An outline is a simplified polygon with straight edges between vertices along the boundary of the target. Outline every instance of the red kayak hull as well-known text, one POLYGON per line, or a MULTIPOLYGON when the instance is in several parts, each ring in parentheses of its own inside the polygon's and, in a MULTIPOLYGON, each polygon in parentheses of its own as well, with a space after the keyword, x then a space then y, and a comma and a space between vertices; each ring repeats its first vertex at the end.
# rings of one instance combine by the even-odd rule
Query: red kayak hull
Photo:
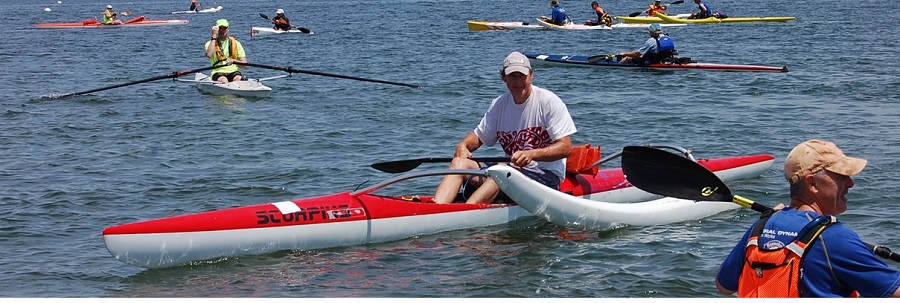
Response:
POLYGON ((93 19, 88 19, 81 22, 63 23, 54 23, 36 24, 35 27, 40 28, 107 28, 120 27, 143 26, 177 25, 183 24, 187 24, 189 20, 146 20, 144 16, 140 16, 123 22, 123 24, 115 25, 116 24, 110 25, 103 24, 93 19))
MULTIPOLYGON (((382 196, 373 194, 374 190, 364 189, 357 191, 231 208, 143 221, 108 227, 101 232, 111 255, 125 263, 148 268, 170 267, 198 261, 248 255, 258 255, 283 250, 295 249, 306 250, 387 242, 421 235, 507 223, 520 218, 533 216, 530 212, 515 204, 434 204, 431 196, 382 196)), ((591 199, 648 200, 658 197, 633 187, 626 181, 621 168, 601 169, 596 175, 571 175, 563 182, 561 189, 565 192, 591 199)), ((697 161, 727 181, 758 176, 773 164, 774 156, 761 154, 697 161)))

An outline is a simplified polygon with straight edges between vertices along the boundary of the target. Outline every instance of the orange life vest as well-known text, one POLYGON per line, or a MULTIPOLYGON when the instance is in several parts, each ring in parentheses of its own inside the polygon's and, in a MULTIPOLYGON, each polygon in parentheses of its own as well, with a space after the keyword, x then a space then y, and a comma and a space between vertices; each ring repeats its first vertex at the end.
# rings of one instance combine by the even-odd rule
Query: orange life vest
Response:
MULTIPOLYGON (((233 59, 237 59, 237 43, 236 39, 232 36, 228 36, 229 42, 229 57, 233 59)), ((215 50, 218 61, 222 61, 226 59, 222 50, 220 44, 218 40, 212 41, 217 45, 215 50)))
POLYGON ((766 250, 759 247, 759 238, 770 216, 766 215, 753 226, 746 248, 745 262, 740 277, 738 285, 738 297, 745 298, 800 298, 799 285, 801 277, 801 262, 806 253, 806 248, 810 246, 827 227, 837 222, 837 218, 833 216, 820 216, 805 226, 790 243, 783 247, 773 250, 766 250))
POLYGON ((664 11, 663 6, 656 6, 655 4, 651 4, 649 5, 648 14, 650 16, 655 16, 656 14, 657 13, 662 13, 660 12, 664 11))

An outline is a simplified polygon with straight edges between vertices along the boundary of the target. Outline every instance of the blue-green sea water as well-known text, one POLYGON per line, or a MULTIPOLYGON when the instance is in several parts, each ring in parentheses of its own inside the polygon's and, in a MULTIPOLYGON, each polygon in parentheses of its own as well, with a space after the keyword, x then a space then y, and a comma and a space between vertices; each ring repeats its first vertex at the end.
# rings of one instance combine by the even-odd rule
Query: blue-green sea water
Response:
MULTIPOLYGON (((452 155, 455 143, 478 122, 491 100, 506 89, 497 74, 502 60, 511 51, 584 55, 608 54, 637 48, 648 36, 642 28, 601 31, 468 31, 466 20, 528 21, 551 12, 547 1, 400 0, 324 1, 202 0, 204 6, 221 5, 225 9, 215 14, 171 15, 188 7, 188 1, 0 0, 0 63, 0 208, 0 297, 626 297, 720 297, 713 283, 718 265, 756 215, 751 211, 738 209, 700 220, 650 227, 629 226, 602 232, 571 231, 533 217, 501 225, 426 235, 387 243, 233 258, 207 264, 148 271, 119 262, 106 251, 100 231, 105 227, 148 219, 334 193, 393 177, 368 167, 372 162, 452 155), (57 100, 43 100, 39 96, 88 90, 207 66, 203 45, 216 18, 227 18, 252 62, 344 75, 423 85, 420 89, 304 74, 267 82, 275 91, 268 99, 205 95, 187 83, 161 80, 57 100), (37 29, 36 23, 77 22, 98 16, 106 4, 154 19, 189 19, 188 25, 81 29, 37 29), (250 38, 249 26, 269 26, 259 13, 271 15, 281 7, 296 25, 313 29, 314 35, 250 38)), ((790 22, 698 25, 667 29, 681 54, 702 62, 788 66, 789 73, 624 70, 536 66, 535 84, 554 91, 566 102, 578 128, 574 143, 602 145, 605 155, 638 143, 672 143, 693 150, 698 158, 765 153, 776 156, 775 166, 761 177, 729 184, 734 192, 768 205, 787 202, 787 187, 781 172, 784 157, 795 144, 814 137, 835 141, 846 153, 870 160, 849 195, 849 211, 839 218, 869 242, 900 249, 896 216, 900 215, 900 83, 893 20, 881 11, 885 1, 817 1, 813 6, 784 0, 750 1, 708 0, 713 9, 731 16, 797 16, 790 22)), ((649 1, 602 1, 608 11, 620 16, 644 9, 649 1)), ((562 1, 575 20, 591 19, 589 0, 562 1)), ((275 71, 251 67, 246 74, 256 78, 280 75, 275 71)), ((499 156, 503 151, 495 147, 478 150, 476 156, 499 156)), ((670 14, 696 10, 691 4, 672 5, 670 14)), ((417 185, 397 191, 421 191, 417 185)), ((433 163, 420 169, 444 167, 433 163)))

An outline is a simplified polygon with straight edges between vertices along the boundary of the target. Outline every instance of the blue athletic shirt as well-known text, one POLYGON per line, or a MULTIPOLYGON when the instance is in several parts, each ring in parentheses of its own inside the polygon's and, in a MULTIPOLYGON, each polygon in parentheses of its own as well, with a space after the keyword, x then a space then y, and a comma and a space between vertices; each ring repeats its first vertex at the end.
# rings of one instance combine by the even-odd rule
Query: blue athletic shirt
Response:
POLYGON ((710 8, 705 2, 701 2, 699 5, 699 6, 703 6, 706 10, 706 14, 708 15, 712 15, 712 12, 710 8))
POLYGON ((551 14, 552 23, 556 24, 557 25, 563 25, 567 22, 568 18, 562 5, 561 5, 554 7, 551 14))
MULTIPOLYGON (((900 287, 900 273, 889 267, 871 251, 855 232, 838 222, 824 230, 820 237, 807 250, 807 254, 801 264, 801 278, 799 288, 801 297, 848 297, 854 289, 863 297, 888 297, 900 287), (830 270, 823 248, 823 242, 827 250, 834 276, 830 270), (833 279, 836 275, 843 287, 833 279)), ((820 215, 814 212, 786 208, 772 215, 759 239, 759 247, 781 243, 788 244, 806 224, 820 215)), ((750 232, 749 228, 721 266, 717 279, 724 288, 737 291, 738 287, 738 280, 745 261, 746 246, 750 232)))

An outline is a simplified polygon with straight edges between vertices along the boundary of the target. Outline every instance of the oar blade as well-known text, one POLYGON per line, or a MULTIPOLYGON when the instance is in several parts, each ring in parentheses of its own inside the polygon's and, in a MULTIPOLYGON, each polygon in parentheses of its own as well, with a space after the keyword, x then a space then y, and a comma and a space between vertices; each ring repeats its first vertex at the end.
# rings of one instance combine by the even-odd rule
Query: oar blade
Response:
MULTIPOLYGON (((445 157, 439 158, 429 157, 431 158, 424 158, 383 162, 372 164, 370 166, 380 171, 391 173, 397 173, 406 172, 416 168, 423 163, 450 163, 454 158, 445 157)), ((509 157, 477 157, 475 158, 470 158, 472 161, 490 163, 507 162, 511 161, 509 157)))
POLYGON ((629 17, 635 17, 641 14, 643 12, 641 11, 637 11, 639 12, 634 12, 630 14, 629 13, 629 17))
POLYGON ((414 169, 421 165, 424 162, 420 159, 416 159, 412 160, 404 160, 385 162, 371 164, 370 166, 375 169, 381 171, 389 173, 400 173, 409 171, 414 169))
POLYGON ((731 202, 734 197, 729 188, 713 173, 701 165, 690 159, 676 154, 655 148, 643 146, 627 146, 623 149, 622 160, 622 168, 627 180, 636 187, 648 192, 665 196, 700 201, 714 201, 731 202))
POLYGON ((675 4, 681 4, 685 2, 684 0, 679 0, 677 1, 673 1, 675 2, 670 3, 670 5, 675 4))

